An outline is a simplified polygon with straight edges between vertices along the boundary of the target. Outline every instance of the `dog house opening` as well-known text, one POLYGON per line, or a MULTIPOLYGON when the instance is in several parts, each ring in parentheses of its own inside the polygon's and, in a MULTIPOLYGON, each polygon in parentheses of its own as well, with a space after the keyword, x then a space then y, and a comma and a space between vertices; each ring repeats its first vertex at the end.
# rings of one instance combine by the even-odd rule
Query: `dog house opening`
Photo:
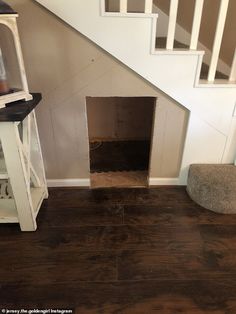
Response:
POLYGON ((152 131, 154 112, 156 101, 156 97, 86 97, 87 110, 88 128, 90 155, 90 167, 91 187, 142 187, 147 186, 148 182, 149 163, 152 138, 152 131))

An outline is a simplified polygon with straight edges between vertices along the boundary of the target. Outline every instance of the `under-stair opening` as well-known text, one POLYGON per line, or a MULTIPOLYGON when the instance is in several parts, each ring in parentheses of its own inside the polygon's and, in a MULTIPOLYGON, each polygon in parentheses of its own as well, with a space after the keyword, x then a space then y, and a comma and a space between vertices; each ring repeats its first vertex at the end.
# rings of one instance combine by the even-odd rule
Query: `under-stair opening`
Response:
POLYGON ((152 133, 152 129, 156 99, 155 97, 86 97, 87 107, 88 129, 90 149, 90 168, 91 188, 106 187, 144 187, 148 185, 149 167, 152 133))

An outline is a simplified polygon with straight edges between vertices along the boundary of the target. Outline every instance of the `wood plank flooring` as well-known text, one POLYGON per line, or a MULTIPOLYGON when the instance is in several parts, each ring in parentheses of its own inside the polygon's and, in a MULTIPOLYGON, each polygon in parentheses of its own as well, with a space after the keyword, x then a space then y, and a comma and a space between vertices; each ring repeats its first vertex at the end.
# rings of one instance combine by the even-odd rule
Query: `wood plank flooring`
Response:
POLYGON ((77 313, 142 313, 146 314, 153 313, 172 314, 179 313, 236 314, 236 215, 221 215, 206 210, 193 203, 187 195, 184 187, 160 187, 155 189, 100 189, 90 190, 68 189, 50 189, 50 199, 45 201, 38 217, 38 231, 34 233, 22 233, 17 225, 0 225, 0 308, 75 308, 77 313))

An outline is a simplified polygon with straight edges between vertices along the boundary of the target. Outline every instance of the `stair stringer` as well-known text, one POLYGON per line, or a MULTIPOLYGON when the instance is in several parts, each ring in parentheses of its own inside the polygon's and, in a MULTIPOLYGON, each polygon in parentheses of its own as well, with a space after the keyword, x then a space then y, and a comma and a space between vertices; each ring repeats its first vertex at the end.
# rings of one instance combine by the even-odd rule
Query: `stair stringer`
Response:
POLYGON ((119 15, 111 14, 103 16, 99 0, 68 0, 65 4, 65 0, 35 0, 38 2, 120 61, 189 110, 190 116, 179 183, 186 183, 186 171, 191 163, 196 162, 213 163, 232 162, 232 156, 227 156, 226 144, 230 142, 230 137, 234 133, 231 128, 236 97, 236 85, 213 85, 206 86, 196 85, 199 73, 199 66, 202 60, 202 52, 196 51, 160 51, 156 54, 153 53, 154 33, 158 15, 130 14, 119 15))

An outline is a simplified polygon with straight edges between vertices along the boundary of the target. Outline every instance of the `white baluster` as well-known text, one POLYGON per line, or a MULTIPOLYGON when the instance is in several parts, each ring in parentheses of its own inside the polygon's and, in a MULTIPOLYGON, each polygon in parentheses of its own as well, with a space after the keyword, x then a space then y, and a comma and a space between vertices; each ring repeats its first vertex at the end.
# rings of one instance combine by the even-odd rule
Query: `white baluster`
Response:
POLYGON ((151 14, 152 12, 153 4, 153 0, 145 0, 145 13, 147 14, 151 14))
POLYGON ((236 48, 235 51, 234 56, 232 64, 231 71, 229 79, 230 82, 232 82, 236 81, 236 48))
MULTIPOLYGON (((105 15, 104 14, 106 11, 106 0, 101 0, 100 3, 100 9, 101 15, 105 15)), ((107 11, 109 11, 108 8, 107 11)))
POLYGON ((167 38, 167 42, 166 47, 168 50, 172 50, 174 46, 174 42, 176 25, 177 16, 178 6, 178 0, 171 0, 170 6, 169 19, 168 31, 167 38))
POLYGON ((229 2, 229 0, 221 0, 220 8, 219 13, 216 31, 213 48, 211 61, 209 69, 208 77, 208 81, 213 82, 215 79, 215 75, 216 73, 219 56, 222 40, 225 24, 226 18, 229 2))
POLYGON ((128 8, 127 0, 120 0, 120 13, 127 13, 127 6, 128 8))
POLYGON ((190 49, 195 50, 197 49, 197 47, 199 36, 200 29, 201 23, 202 14, 203 8, 204 0, 195 0, 195 7, 193 23, 192 30, 190 46, 190 49))

